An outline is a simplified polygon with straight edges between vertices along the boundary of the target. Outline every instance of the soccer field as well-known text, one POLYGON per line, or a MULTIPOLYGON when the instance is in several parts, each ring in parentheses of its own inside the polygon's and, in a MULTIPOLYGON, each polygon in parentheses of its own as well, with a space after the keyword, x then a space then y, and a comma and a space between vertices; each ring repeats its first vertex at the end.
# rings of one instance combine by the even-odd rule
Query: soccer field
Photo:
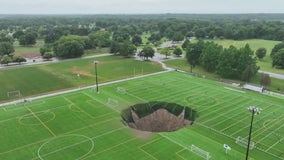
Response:
POLYGON ((247 138, 248 134, 251 115, 246 108, 252 105, 262 108, 262 114, 255 116, 252 135, 252 140, 255 144, 255 148, 249 151, 251 159, 260 160, 284 160, 284 99, 267 96, 236 88, 186 74, 177 72, 170 72, 133 80, 101 86, 99 94, 90 89, 32 101, 0 108, 0 125, 1 129, 0 140, 0 159, 8 159, 56 160, 69 159, 106 160, 110 159, 123 160, 158 160, 199 160, 206 159, 190 150, 190 146, 194 145, 209 153, 212 160, 239 160, 245 158, 246 148, 241 145, 235 143, 237 137, 247 138), (120 111, 136 103, 144 103, 150 101, 160 101, 177 103, 195 109, 199 115, 193 125, 174 132, 153 133, 139 132, 129 128, 121 122, 120 111), (228 144, 232 149, 226 154, 223 144, 228 144))

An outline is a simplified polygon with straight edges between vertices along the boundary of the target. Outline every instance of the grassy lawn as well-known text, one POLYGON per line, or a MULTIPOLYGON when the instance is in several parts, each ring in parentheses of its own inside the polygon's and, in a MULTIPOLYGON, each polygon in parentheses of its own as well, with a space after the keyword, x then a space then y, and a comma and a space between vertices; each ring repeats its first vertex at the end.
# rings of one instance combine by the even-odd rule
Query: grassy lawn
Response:
MULTIPOLYGON (((177 60, 172 60, 165 62, 167 66, 171 67, 188 72, 190 72, 190 66, 187 61, 186 59, 175 59, 177 60)), ((207 78, 212 79, 219 80, 221 77, 215 73, 212 73, 208 72, 201 67, 199 66, 198 66, 193 69, 193 73, 198 75, 200 76, 204 76, 207 78)), ((267 89, 274 91, 280 92, 284 92, 284 80, 282 80, 274 78, 271 77, 271 86, 268 86, 267 89)), ((258 74, 252 79, 252 83, 259 85, 260 83, 260 74, 258 74)), ((229 80, 229 81, 234 82, 241 82, 239 81, 233 80, 229 80)), ((242 81, 241 83, 243 83, 242 81)))
POLYGON ((244 40, 240 41, 232 40, 214 40, 214 42, 218 43, 218 44, 223 46, 223 47, 227 48, 231 45, 233 45, 240 48, 240 47, 244 47, 247 44, 249 44, 251 48, 255 51, 259 48, 263 47, 267 49, 267 53, 266 57, 262 60, 258 60, 258 66, 260 66, 260 69, 266 71, 277 73, 284 74, 284 70, 278 69, 272 67, 272 60, 270 56, 269 56, 273 47, 277 44, 281 42, 279 41, 266 40, 258 39, 251 39, 249 40, 244 40))
POLYGON ((40 65, 9 68, 0 70, 0 101, 7 100, 12 100, 7 97, 7 92, 19 90, 24 98, 25 97, 37 94, 70 88, 78 87, 95 84, 95 79, 94 60, 99 61, 98 68, 98 77, 99 83, 110 81, 117 79, 121 79, 134 76, 161 71, 162 69, 160 65, 155 63, 149 62, 143 62, 134 60, 130 58, 126 59, 118 56, 107 56, 105 57, 101 57, 94 59, 81 59, 75 60, 63 61, 59 63, 52 63, 40 65), (80 75, 78 78, 78 74, 80 75))
POLYGON ((110 49, 108 48, 99 48, 97 49, 91 49, 85 50, 85 52, 83 56, 89 56, 101 54, 108 53, 110 53, 110 49))
POLYGON ((36 44, 32 46, 23 46, 19 45, 19 42, 17 41, 14 42, 15 54, 16 55, 20 55, 26 57, 36 56, 40 56, 40 49, 44 44, 44 40, 37 40, 36 44))
POLYGON ((252 105, 263 108, 261 115, 255 116, 252 139, 258 146, 250 151, 250 158, 257 160, 263 159, 268 160, 283 160, 284 144, 278 140, 284 140, 283 99, 263 95, 227 86, 220 83, 174 71, 149 77, 102 86, 98 95, 89 89, 62 95, 40 99, 30 102, 0 108, 0 125, 2 129, 0 137, 0 159, 8 159, 59 160, 64 159, 103 160, 110 159, 123 160, 127 159, 146 160, 150 159, 157 160, 200 160, 205 159, 190 151, 189 146, 193 144, 210 153, 211 160, 237 160, 244 159, 246 151, 245 147, 235 143, 235 139, 239 136, 247 138, 251 114, 247 110, 248 106, 252 105), (136 103, 143 103, 156 100, 176 103, 193 108, 197 111, 199 115, 194 124, 175 132, 147 133, 141 133, 127 127, 121 122, 120 111, 136 103), (233 149, 226 154, 222 144, 228 144, 233 149), (126 94, 117 93, 117 87, 125 89, 126 94), (108 103, 110 99, 115 100, 117 104, 108 103))

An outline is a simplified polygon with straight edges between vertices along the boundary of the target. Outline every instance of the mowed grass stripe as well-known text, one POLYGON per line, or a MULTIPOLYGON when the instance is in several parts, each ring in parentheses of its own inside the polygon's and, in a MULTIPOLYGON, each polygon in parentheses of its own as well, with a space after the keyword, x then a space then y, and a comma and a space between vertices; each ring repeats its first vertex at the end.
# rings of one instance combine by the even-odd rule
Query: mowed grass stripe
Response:
MULTIPOLYGON (((56 116, 55 119, 46 123, 57 135, 68 135, 73 134, 84 135, 93 139, 95 143, 95 149, 90 152, 85 159, 116 159, 120 160, 129 159, 152 159, 171 159, 196 159, 201 158, 187 149, 189 145, 194 144, 209 152, 212 156, 212 160, 226 159, 226 155, 223 147, 224 143, 228 144, 233 148, 229 153, 231 160, 238 160, 244 158, 245 148, 236 145, 234 137, 230 136, 224 136, 224 134, 232 135, 235 130, 240 130, 235 136, 248 134, 247 125, 236 118, 238 117, 249 121, 251 113, 247 112, 247 105, 254 104, 252 105, 264 106, 263 113, 255 117, 253 133, 260 133, 265 128, 262 124, 267 124, 270 128, 260 135, 269 134, 269 129, 276 129, 281 125, 269 126, 274 122, 265 123, 265 119, 273 115, 270 111, 277 112, 276 115, 282 115, 284 112, 279 105, 284 100, 277 100, 277 99, 250 92, 240 93, 224 89, 224 85, 217 83, 176 72, 171 72, 140 79, 118 83, 100 87, 100 94, 95 93, 90 89, 63 95, 53 99, 45 99, 33 101, 30 109, 36 113, 44 111, 54 112, 56 116), (168 102, 174 102, 191 107, 190 103, 195 104, 193 108, 201 113, 196 122, 193 126, 189 126, 176 132, 162 133, 154 133, 145 138, 139 138, 128 128, 121 123, 120 111, 129 105, 144 102, 150 100, 160 100, 168 102), (118 101, 118 106, 107 105, 109 97, 118 101), (117 87, 124 87, 128 93, 122 94, 117 92, 117 87), (160 142, 154 143, 150 142, 157 138, 161 138, 160 142), (197 123, 198 121, 205 122, 206 126, 197 123), (210 103, 206 101, 206 96, 211 98, 210 103), (149 144, 144 146, 142 150, 138 148, 144 144, 149 144), (212 98, 219 102, 214 105, 212 98), (144 84, 151 86, 146 90, 144 84), (184 97, 192 97, 186 101, 184 97), (199 100, 198 96, 203 96, 199 100), (101 136, 98 138, 93 138, 97 136, 101 136), (195 88, 191 90, 188 88, 195 88), (243 126, 237 124, 244 124, 243 126)), ((47 134, 50 136, 43 126, 22 126, 17 128, 31 145, 2 154, 0 158, 9 159, 19 159, 22 155, 27 159, 31 159, 29 154, 36 155, 37 149, 49 138, 43 135, 47 134), (31 139, 25 131, 31 129, 35 131, 42 141, 35 144, 31 142, 37 142, 38 138, 31 139), (37 127, 41 127, 40 131, 37 127)), ((266 136, 259 146, 270 153, 280 155, 283 153, 281 145, 273 135, 266 136)), ((65 158, 76 159, 76 154, 66 154, 69 152, 83 151, 88 149, 88 145, 84 143, 75 149, 72 146, 65 150, 59 151, 44 158, 59 159, 65 158)), ((250 156, 255 159, 263 159, 271 160, 277 158, 256 149, 251 152, 250 156)), ((12 111, 15 107, 12 107, 10 112, 0 111, 0 114, 12 114, 5 117, 17 117, 18 115, 12 111)), ((11 142, 9 148, 26 144, 16 140, 11 142)), ((30 114, 28 110, 16 109, 15 111, 21 115, 30 114)), ((8 126, 13 120, 0 123, 4 127, 11 127, 11 131, 14 126, 19 124, 8 126)), ((280 133, 284 131, 282 127, 274 133, 280 133)), ((283 122, 279 116, 272 116, 281 122, 283 122)), ((9 142, 0 139, 1 145, 9 142)), ((2 135, 8 137, 8 132, 2 135)), ((13 134, 9 137, 17 136, 17 134, 13 134)), ((47 118, 40 117, 42 121, 47 118)), ((0 146, 1 150, 6 146, 0 146)), ((65 147, 73 144, 68 143, 65 147)))

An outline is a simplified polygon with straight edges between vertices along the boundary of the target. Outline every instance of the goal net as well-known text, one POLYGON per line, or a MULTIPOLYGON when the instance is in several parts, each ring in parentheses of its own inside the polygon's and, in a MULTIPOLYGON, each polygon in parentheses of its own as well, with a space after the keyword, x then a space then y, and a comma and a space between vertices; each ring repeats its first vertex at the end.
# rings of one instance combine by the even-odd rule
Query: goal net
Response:
POLYGON ((204 158, 204 159, 209 160, 211 158, 210 153, 194 145, 191 145, 190 148, 191 151, 196 154, 204 158))
POLYGON ((117 92, 121 94, 126 94, 127 93, 125 89, 121 87, 117 87, 117 92))
POLYGON ((118 105, 118 101, 114 99, 110 98, 108 98, 107 104, 108 106, 117 107, 118 105))
MULTIPOLYGON (((239 136, 237 137, 235 142, 237 142, 235 143, 241 145, 239 146, 247 147, 248 141, 246 138, 243 138, 239 136)), ((250 149, 256 148, 255 147, 255 142, 251 141, 250 144, 250 149)))
POLYGON ((17 98, 21 97, 21 94, 19 90, 15 90, 17 91, 11 91, 7 92, 7 96, 10 98, 17 98))

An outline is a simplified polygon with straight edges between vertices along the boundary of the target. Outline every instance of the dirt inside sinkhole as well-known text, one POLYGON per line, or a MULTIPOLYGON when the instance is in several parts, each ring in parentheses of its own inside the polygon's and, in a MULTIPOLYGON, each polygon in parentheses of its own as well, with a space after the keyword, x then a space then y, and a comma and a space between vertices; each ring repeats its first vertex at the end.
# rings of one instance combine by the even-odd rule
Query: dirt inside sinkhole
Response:
POLYGON ((142 105, 142 109, 135 106, 130 107, 127 111, 122 114, 122 118, 123 118, 125 124, 132 128, 143 131, 154 132, 169 132, 176 131, 182 128, 193 124, 195 116, 189 117, 194 111, 194 115, 196 115, 194 110, 181 106, 177 105, 177 104, 161 102, 157 103, 155 101, 155 105, 151 106, 154 108, 149 107, 149 103, 145 104, 144 110, 143 111, 143 105, 139 104, 139 107, 141 107, 142 105), (170 106, 166 106, 165 108, 165 104, 168 105, 172 105, 170 106), (174 106, 174 110, 170 108, 174 106), (125 115, 127 115, 127 118, 125 118, 125 115), (181 107, 182 108, 177 108, 177 107, 181 107), (187 110, 190 109, 190 112, 187 110), (171 113, 174 112, 176 113, 171 113))

